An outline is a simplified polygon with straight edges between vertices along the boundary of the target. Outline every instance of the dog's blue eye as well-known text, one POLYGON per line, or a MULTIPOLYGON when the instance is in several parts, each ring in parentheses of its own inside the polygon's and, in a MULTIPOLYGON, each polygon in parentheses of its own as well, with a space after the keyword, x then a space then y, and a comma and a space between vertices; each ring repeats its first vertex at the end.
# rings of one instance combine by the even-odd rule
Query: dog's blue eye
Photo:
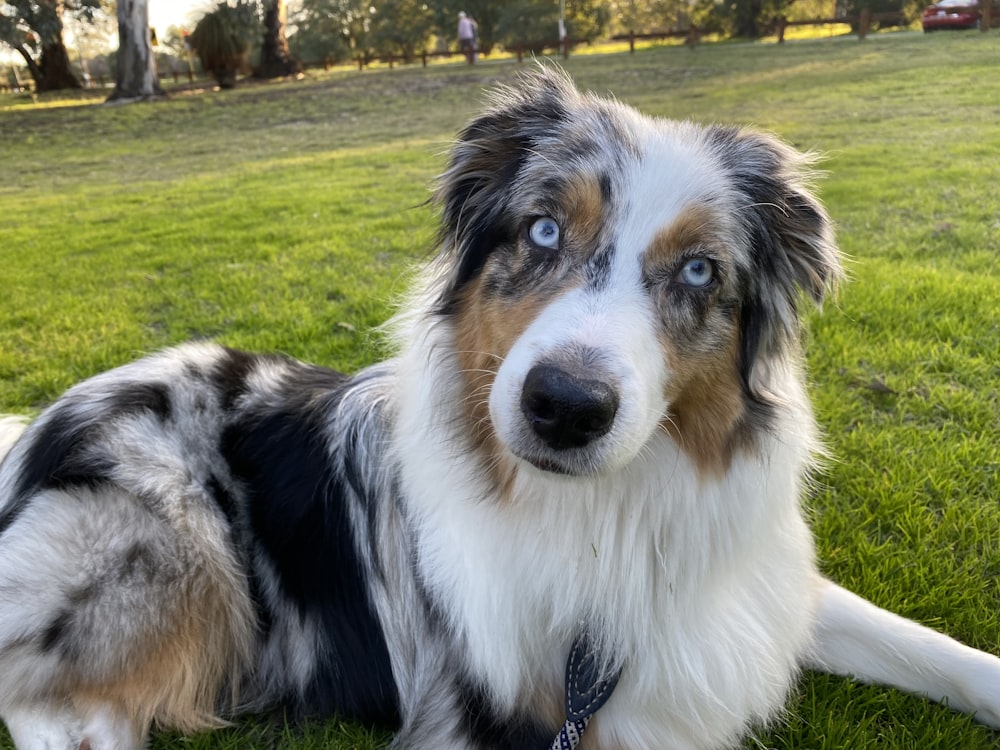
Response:
POLYGON ((535 220, 529 227, 528 236, 532 243, 539 247, 553 249, 559 248, 560 230, 558 223, 553 219, 549 217, 542 217, 535 220))
POLYGON ((705 258, 694 258, 686 262, 681 269, 676 279, 684 285, 695 288, 703 288, 709 285, 714 279, 714 267, 711 261, 705 258))

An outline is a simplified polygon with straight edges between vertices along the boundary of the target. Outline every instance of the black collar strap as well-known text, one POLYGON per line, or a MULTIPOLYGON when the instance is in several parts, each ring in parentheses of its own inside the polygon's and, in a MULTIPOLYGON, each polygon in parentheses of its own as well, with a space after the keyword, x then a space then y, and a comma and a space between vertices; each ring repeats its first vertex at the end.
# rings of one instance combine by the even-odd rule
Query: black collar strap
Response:
POLYGON ((565 704, 567 720, 549 750, 574 750, 578 745, 590 719, 609 699, 619 680, 621 669, 605 679, 600 679, 599 664, 588 636, 584 633, 577 637, 572 646, 567 660, 565 679, 565 704))

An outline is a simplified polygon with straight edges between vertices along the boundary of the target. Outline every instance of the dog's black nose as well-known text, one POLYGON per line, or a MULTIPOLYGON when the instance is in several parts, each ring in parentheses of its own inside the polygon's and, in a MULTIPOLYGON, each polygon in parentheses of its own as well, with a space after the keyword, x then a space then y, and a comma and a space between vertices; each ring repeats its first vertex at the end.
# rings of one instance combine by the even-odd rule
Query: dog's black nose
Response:
POLYGON ((559 450, 584 446, 604 435, 611 429, 619 404, 618 395, 612 387, 603 381, 579 378, 553 365, 536 365, 529 372, 525 380, 521 397, 521 410, 536 434, 551 448, 559 450))

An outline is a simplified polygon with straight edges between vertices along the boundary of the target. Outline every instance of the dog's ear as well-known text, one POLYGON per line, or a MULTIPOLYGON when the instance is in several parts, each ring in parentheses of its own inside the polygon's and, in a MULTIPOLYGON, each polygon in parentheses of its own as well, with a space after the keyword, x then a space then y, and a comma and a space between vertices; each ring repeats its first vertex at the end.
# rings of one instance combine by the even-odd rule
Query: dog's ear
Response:
POLYGON ((579 95, 569 78, 559 69, 540 65, 536 70, 520 75, 514 86, 497 88, 491 94, 487 108, 461 131, 452 149, 447 168, 439 179, 435 199, 442 211, 440 246, 445 252, 459 255, 454 274, 442 295, 441 303, 446 308, 458 291, 480 270, 491 250, 511 238, 515 229, 507 213, 518 173, 541 139, 557 137, 562 124, 568 119, 579 95))
POLYGON ((797 343, 800 329, 799 303, 804 294, 818 305, 836 287, 843 274, 840 255, 834 240, 831 222, 823 206, 815 196, 810 185, 812 157, 801 153, 768 135, 737 128, 717 127, 710 130, 710 139, 741 198, 738 220, 742 223, 749 246, 750 264, 741 316, 744 376, 748 385, 753 383, 753 368, 762 362, 781 355, 788 345, 797 343))

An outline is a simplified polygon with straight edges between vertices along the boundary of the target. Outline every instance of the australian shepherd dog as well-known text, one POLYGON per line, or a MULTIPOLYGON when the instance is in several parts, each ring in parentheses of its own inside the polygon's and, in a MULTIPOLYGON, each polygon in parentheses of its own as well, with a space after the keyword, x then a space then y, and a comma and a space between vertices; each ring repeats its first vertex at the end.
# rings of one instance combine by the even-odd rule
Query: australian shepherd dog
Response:
POLYGON ((725 748, 778 713, 801 668, 816 668, 923 694, 1000 727, 1000 660, 875 607, 820 576, 800 500, 819 448, 800 358, 800 303, 821 301, 842 274, 828 216, 810 189, 808 159, 774 138, 743 129, 658 120, 575 89, 563 73, 543 68, 494 93, 490 105, 459 134, 436 192, 441 215, 440 248, 393 322, 396 356, 351 376, 281 357, 249 354, 208 343, 187 344, 99 375, 72 388, 26 428, 4 423, 9 450, 0 470, 0 714, 19 750, 134 750, 155 726, 195 732, 244 712, 280 708, 304 716, 336 715, 396 726, 395 750, 663 750, 725 748))

